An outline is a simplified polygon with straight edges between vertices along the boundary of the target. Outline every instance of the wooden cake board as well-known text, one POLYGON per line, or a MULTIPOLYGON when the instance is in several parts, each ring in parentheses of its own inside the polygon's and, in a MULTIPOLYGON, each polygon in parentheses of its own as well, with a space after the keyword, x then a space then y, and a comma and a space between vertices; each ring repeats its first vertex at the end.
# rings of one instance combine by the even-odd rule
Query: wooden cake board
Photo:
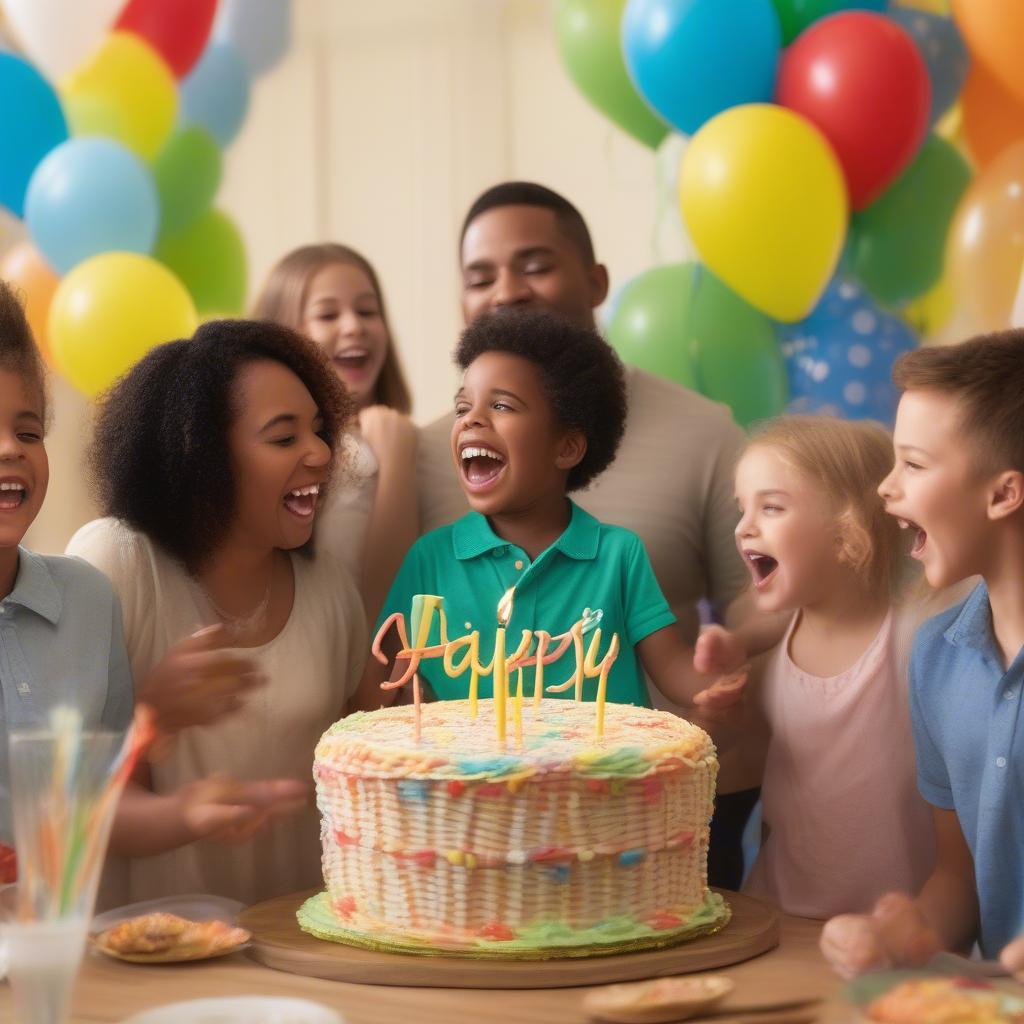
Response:
POLYGON ((355 983, 398 986, 492 989, 557 988, 635 980, 709 970, 745 961, 778 946, 779 940, 779 914, 774 908, 741 893, 723 893, 732 911, 732 919, 720 932, 663 949, 589 957, 542 960, 481 960, 372 951, 315 938, 300 929, 294 915, 301 905, 315 890, 283 896, 248 907, 238 916, 238 924, 252 932, 252 943, 247 952, 252 958, 271 968, 294 974, 355 983))

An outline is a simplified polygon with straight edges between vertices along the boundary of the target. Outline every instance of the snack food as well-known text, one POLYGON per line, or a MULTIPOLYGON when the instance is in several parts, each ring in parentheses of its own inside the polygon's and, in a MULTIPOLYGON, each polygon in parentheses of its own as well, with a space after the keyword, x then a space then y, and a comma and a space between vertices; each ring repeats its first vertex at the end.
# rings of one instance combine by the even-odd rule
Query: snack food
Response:
POLYGON ((193 921, 169 913, 157 912, 128 919, 100 933, 94 940, 96 947, 110 956, 136 962, 173 962, 208 958, 233 952, 249 941, 251 935, 247 930, 233 926, 219 920, 193 921))

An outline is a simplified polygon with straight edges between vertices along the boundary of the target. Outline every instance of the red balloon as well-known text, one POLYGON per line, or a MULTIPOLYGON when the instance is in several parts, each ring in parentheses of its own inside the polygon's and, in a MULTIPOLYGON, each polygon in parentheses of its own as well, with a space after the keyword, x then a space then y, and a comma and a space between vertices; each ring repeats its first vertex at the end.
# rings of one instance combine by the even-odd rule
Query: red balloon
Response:
POLYGON ((218 0, 130 0, 116 23, 117 28, 132 32, 146 40, 164 59, 179 80, 186 75, 202 54, 212 27, 218 0))
POLYGON ((898 23, 872 12, 852 11, 829 16, 807 27, 783 53, 777 84, 777 102, 803 115, 820 129, 834 148, 844 173, 853 210, 861 210, 871 204, 910 163, 926 136, 932 92, 927 68, 912 37, 898 23))

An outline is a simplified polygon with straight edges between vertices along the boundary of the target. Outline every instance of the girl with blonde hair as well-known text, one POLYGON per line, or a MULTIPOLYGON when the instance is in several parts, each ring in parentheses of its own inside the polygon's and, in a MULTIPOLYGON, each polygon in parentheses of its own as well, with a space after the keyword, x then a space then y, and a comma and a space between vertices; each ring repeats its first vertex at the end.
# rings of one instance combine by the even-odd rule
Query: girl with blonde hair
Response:
MULTIPOLYGON (((769 832, 745 885, 748 892, 776 903, 787 913, 822 919, 838 913, 870 910, 880 895, 893 889, 915 891, 931 871, 934 856, 928 807, 917 792, 907 684, 910 641, 921 614, 909 597, 900 527, 885 511, 877 490, 893 462, 891 438, 879 425, 812 416, 790 416, 772 421, 751 439, 736 469, 736 495, 742 517, 735 531, 738 546, 751 575, 756 603, 761 613, 791 615, 784 638, 764 659, 755 689, 771 734, 762 788, 763 816, 769 832)), ((714 626, 698 642, 725 652, 736 639, 714 626)))
POLYGON ((271 270, 255 302, 252 317, 274 321, 305 334, 325 351, 335 372, 354 400, 357 414, 347 430, 350 472, 339 484, 324 514, 317 541, 322 547, 337 554, 359 584, 368 620, 373 622, 402 559, 419 532, 415 469, 417 432, 409 418, 410 396, 390 327, 378 276, 369 261, 357 251, 335 242, 302 246, 285 255, 271 270))

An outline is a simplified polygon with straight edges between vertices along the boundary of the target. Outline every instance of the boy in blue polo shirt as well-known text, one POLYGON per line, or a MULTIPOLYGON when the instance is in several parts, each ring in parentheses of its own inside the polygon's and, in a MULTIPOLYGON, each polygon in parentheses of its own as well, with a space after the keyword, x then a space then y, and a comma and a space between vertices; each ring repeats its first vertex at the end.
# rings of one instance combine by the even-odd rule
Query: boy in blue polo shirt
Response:
MULTIPOLYGON (((822 934, 822 951, 847 976, 877 965, 922 962, 940 948, 967 949, 976 940, 985 956, 994 957, 1024 928, 1024 582, 1024 330, 1013 330, 978 338, 956 346, 923 348, 900 358, 893 377, 903 391, 894 431, 895 467, 879 489, 888 510, 916 535, 912 556, 921 562, 929 585, 939 589, 977 575, 982 579, 965 601, 923 624, 915 638, 910 669, 910 693, 919 789, 933 807, 937 844, 937 867, 915 900, 895 893, 882 898, 873 915, 833 918, 822 934)), ((878 823, 890 842, 899 840, 899 823, 878 823)))
MULTIPOLYGON (((739 701, 745 675, 713 683, 693 670, 692 655, 658 586, 642 543, 633 532, 597 521, 568 498, 568 493, 586 486, 612 462, 625 425, 626 401, 622 367, 612 349, 595 331, 538 311, 509 309, 479 317, 462 334, 455 360, 465 374, 456 397, 451 442, 455 468, 472 510, 456 522, 426 534, 410 550, 387 597, 378 625, 394 612, 408 613, 415 594, 441 594, 452 636, 479 630, 482 662, 490 661, 499 600, 510 587, 515 587, 508 635, 518 638, 523 628, 561 635, 580 619, 600 627, 605 638, 617 632, 622 650, 608 677, 607 700, 649 706, 643 671, 666 697, 677 703, 725 709, 739 701)), ((465 698, 468 681, 448 678, 439 659, 422 662, 419 672, 439 699, 465 698)), ((372 659, 352 706, 371 710, 390 700, 394 691, 380 691, 385 669, 372 659)), ((546 682, 560 683, 571 675, 575 660, 571 649, 546 670, 546 682)), ((480 680, 480 696, 492 697, 490 678, 480 680)), ((435 622, 428 643, 439 643, 439 628, 435 622)), ((392 660, 397 646, 384 650, 392 660)))

